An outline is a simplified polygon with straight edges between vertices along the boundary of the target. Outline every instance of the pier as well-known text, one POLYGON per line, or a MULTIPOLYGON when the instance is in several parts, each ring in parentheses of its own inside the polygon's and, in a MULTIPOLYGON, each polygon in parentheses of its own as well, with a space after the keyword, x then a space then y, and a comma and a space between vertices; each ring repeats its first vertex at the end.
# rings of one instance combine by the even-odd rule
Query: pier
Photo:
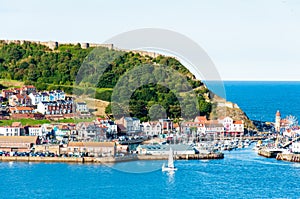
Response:
POLYGON ((276 159, 279 160, 294 162, 300 162, 300 154, 294 154, 290 153, 292 154, 287 154, 279 153, 278 155, 277 153, 276 159))
MULTIPOLYGON (((224 158, 224 154, 222 153, 211 153, 209 154, 190 154, 174 155, 174 159, 177 160, 193 160, 210 159, 222 159, 224 158)), ((168 159, 168 155, 138 155, 138 159, 141 160, 166 160, 168 159)))
POLYGON ((273 150, 261 149, 258 151, 258 155, 268 158, 276 158, 277 154, 282 153, 282 151, 280 150, 273 150))
MULTIPOLYGON (((130 155, 127 155, 119 157, 35 157, 5 156, 0 156, 0 161, 9 162, 44 162, 49 163, 53 162, 74 163, 104 163, 102 164, 109 163, 114 163, 130 161, 145 160, 166 160, 168 159, 168 155, 141 155, 134 154, 130 155)), ((225 154, 221 153, 212 153, 210 154, 194 154, 180 155, 176 155, 173 157, 177 160, 190 160, 213 159, 223 159, 225 154)))

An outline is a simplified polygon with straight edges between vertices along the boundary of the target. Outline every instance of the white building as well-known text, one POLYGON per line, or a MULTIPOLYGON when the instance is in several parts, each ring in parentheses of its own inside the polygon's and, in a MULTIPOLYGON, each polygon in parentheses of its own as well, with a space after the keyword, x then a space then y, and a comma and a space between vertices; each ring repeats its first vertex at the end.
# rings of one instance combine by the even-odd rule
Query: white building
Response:
POLYGON ((21 131, 23 130, 22 124, 19 122, 13 122, 11 126, 1 126, 0 129, 0 136, 19 136, 21 135, 21 131))
POLYGON ((28 95, 31 100, 33 105, 37 105, 40 101, 41 103, 41 95, 37 93, 36 94, 32 93, 31 93, 28 95))
POLYGON ((97 123, 100 127, 101 128, 107 128, 106 132, 111 135, 116 137, 118 132, 117 125, 112 121, 107 119, 99 118, 96 121, 96 125, 97 123))
POLYGON ((206 131, 205 124, 206 123, 200 122, 185 122, 181 124, 181 131, 184 133, 190 134, 193 133, 201 134, 205 134, 205 129, 206 131))
POLYGON ((243 134, 244 132, 244 122, 241 120, 235 120, 235 121, 230 117, 226 117, 222 119, 217 120, 219 121, 219 123, 223 124, 225 132, 230 133, 238 133, 243 134))
POLYGON ((58 101, 48 102, 39 102, 39 104, 37 106, 37 112, 47 115, 61 114, 65 114, 72 113, 73 109, 72 110, 73 105, 73 101, 71 100, 56 100, 58 101))
POLYGON ((123 117, 116 121, 117 124, 122 124, 126 129, 127 133, 136 133, 141 132, 140 121, 138 118, 132 117, 123 117))
POLYGON ((42 127, 40 126, 30 126, 32 127, 28 127, 29 136, 42 136, 43 135, 42 131, 42 127))
POLYGON ((89 111, 86 103, 84 102, 77 102, 76 105, 76 111, 78 112, 82 112, 80 113, 84 112, 88 112, 89 111))
POLYGON ((300 153, 300 142, 296 142, 292 143, 292 152, 295 153, 300 153))
POLYGON ((142 126, 142 130, 146 135, 151 136, 158 135, 162 133, 162 127, 161 123, 157 122, 143 122, 141 126, 142 126))

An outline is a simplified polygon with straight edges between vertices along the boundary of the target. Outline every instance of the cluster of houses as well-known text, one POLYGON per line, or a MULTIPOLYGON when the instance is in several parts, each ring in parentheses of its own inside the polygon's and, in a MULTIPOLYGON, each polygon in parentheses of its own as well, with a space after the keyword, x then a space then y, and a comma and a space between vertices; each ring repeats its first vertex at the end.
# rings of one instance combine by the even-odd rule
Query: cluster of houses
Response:
POLYGON ((19 88, 15 88, 7 90, 3 89, 1 93, 0 100, 8 103, 5 107, 2 102, 0 115, 1 119, 7 119, 11 118, 15 119, 26 118, 40 119, 44 118, 51 119, 57 119, 74 117, 74 114, 90 115, 86 102, 75 102, 73 98, 66 95, 63 91, 59 90, 49 91, 39 91, 32 85, 26 85, 19 88))
MULTIPOLYGON (((9 126, 0 126, 0 150, 7 151, 30 151, 34 147, 36 151, 50 151, 57 154, 63 154, 70 153, 74 154, 83 153, 88 153, 94 155, 109 156, 114 155, 118 152, 128 152, 130 146, 125 146, 112 141, 117 138, 124 135, 141 135, 145 136, 166 135, 174 133, 183 133, 187 134, 194 133, 205 133, 209 134, 216 133, 243 133, 243 121, 233 121, 230 117, 226 117, 217 121, 211 120, 207 120, 205 117, 199 116, 192 122, 183 122, 181 125, 175 124, 169 119, 161 119, 156 122, 143 122, 142 124, 138 118, 124 117, 115 121, 99 118, 91 122, 67 123, 49 124, 45 124, 37 126, 24 126, 19 122, 14 122, 9 126), (51 145, 52 140, 62 143, 58 145, 51 145)), ((140 153, 151 150, 148 146, 139 145, 141 146, 136 150, 140 153)), ((191 153, 194 150, 190 149, 191 153)), ((181 147, 187 147, 182 145, 181 147)))
POLYGON ((183 122, 179 125, 172 122, 172 120, 166 119, 159 120, 158 122, 142 122, 142 128, 145 133, 152 136, 161 134, 167 132, 173 131, 180 132, 186 134, 190 134, 195 133, 199 135, 220 134, 222 133, 228 135, 244 135, 244 122, 241 120, 234 120, 230 117, 219 118, 218 120, 209 120, 204 116, 198 116, 191 122, 183 122))
POLYGON ((20 122, 13 122, 11 126, 0 126, 0 136, 38 136, 48 138, 56 137, 56 139, 62 139, 67 136, 69 138, 71 137, 77 140, 84 141, 106 141, 111 139, 115 139, 122 135, 133 136, 137 135, 150 137, 162 135, 167 135, 173 133, 192 134, 190 133, 205 134, 218 134, 225 133, 231 135, 243 135, 244 129, 243 121, 235 121, 229 117, 217 120, 207 120, 205 116, 197 116, 193 122, 183 122, 179 125, 174 123, 171 119, 161 119, 155 122, 143 122, 141 123, 139 119, 130 117, 122 117, 121 119, 114 121, 108 119, 98 118, 91 122, 68 123, 50 124, 45 124, 37 126, 25 126, 24 128, 20 122))
MULTIPOLYGON (((236 121, 229 117, 221 118, 217 120, 209 120, 203 116, 198 116, 191 122, 185 122, 175 123, 170 119, 161 119, 151 122, 141 122, 138 118, 130 117, 123 117, 114 121, 107 119, 98 118, 90 122, 68 123, 55 123, 32 126, 24 126, 19 122, 14 122, 8 126, 0 126, 0 150, 11 151, 26 151, 31 150, 33 146, 40 150, 51 150, 59 153, 61 144, 65 145, 62 150, 67 153, 71 152, 74 153, 83 152, 107 154, 113 155, 117 151, 127 151, 129 148, 122 145, 118 146, 111 141, 122 136, 133 137, 137 136, 150 137, 161 136, 166 137, 172 134, 215 134, 225 133, 229 135, 242 135, 244 131, 244 121, 236 121), (60 145, 48 145, 53 142, 60 145), (47 149, 42 147, 48 147, 47 149)), ((3 89, 0 98, 3 103, 0 108, 0 119, 15 119, 24 118, 41 119, 45 118, 49 119, 72 118, 76 115, 89 115, 89 111, 85 102, 76 102, 73 97, 67 96, 62 90, 46 91, 38 91, 33 85, 27 85, 20 88, 8 89, 10 90, 3 89)))

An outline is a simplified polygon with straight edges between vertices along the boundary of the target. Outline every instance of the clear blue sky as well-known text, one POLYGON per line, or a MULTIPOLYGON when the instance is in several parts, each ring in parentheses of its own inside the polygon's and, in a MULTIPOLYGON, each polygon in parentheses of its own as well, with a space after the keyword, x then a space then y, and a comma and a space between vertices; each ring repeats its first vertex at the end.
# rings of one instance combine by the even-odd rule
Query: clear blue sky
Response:
POLYGON ((300 80, 300 1, 257 0, 246 1, 228 0, 209 0, 205 1, 197 0, 192 1, 160 0, 145 1, 131 0, 122 1, 118 0, 101 0, 97 1, 87 0, 83 1, 59 0, 44 1, 34 0, 0 0, 0 39, 22 39, 47 41, 51 40, 72 42, 83 41, 101 43, 113 36, 126 31, 141 28, 162 28, 172 30, 184 34, 199 44, 208 54, 214 62, 223 80, 300 80))

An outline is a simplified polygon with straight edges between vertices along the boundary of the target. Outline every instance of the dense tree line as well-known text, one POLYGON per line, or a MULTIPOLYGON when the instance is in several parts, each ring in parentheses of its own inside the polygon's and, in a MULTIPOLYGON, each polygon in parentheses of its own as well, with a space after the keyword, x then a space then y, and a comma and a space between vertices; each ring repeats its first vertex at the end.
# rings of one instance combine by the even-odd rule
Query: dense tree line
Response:
MULTIPOLYGON (((45 46, 29 42, 24 42, 23 45, 11 43, 12 44, 0 43, 0 78, 5 79, 10 79, 22 81, 28 84, 34 84, 38 89, 43 90, 62 89, 69 93, 73 92, 75 87, 76 94, 82 94, 99 99, 110 101, 113 92, 117 86, 120 99, 127 94, 122 92, 130 91, 130 99, 123 99, 123 101, 129 104, 128 110, 122 110, 123 105, 119 103, 120 112, 124 111, 133 116, 139 117, 143 120, 148 120, 163 114, 171 118, 178 118, 183 116, 192 117, 200 112, 201 116, 211 113, 211 104, 204 99, 203 94, 208 91, 203 89, 191 94, 193 89, 203 85, 201 81, 195 80, 194 76, 177 60, 171 57, 159 56, 155 58, 147 56, 143 56, 137 53, 117 51, 104 48, 92 49, 94 48, 83 49, 79 45, 61 45, 56 49, 52 50, 45 46), (164 67, 169 69, 159 68, 158 66, 164 67), (175 72, 179 74, 173 75, 175 72)), ((106 110, 109 115, 112 112, 110 103, 106 110)))

